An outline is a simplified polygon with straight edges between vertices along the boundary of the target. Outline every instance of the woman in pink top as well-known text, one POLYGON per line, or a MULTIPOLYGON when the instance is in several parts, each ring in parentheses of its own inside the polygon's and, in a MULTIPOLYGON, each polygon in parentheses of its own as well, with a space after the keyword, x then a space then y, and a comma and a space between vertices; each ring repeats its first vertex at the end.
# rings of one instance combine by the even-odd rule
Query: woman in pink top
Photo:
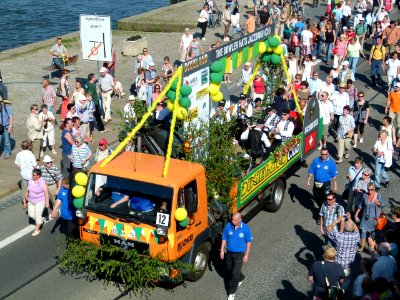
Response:
POLYGON ((334 61, 333 68, 337 68, 342 62, 346 56, 347 54, 347 48, 348 42, 345 34, 341 34, 343 35, 340 35, 340 39, 336 41, 335 47, 333 48, 337 51, 336 52, 334 55, 334 61))
POLYGON ((42 173, 40 169, 34 169, 32 172, 32 178, 28 182, 28 187, 26 191, 23 203, 23 207, 28 209, 28 216, 35 220, 35 230, 32 234, 32 236, 37 236, 40 232, 40 228, 43 222, 42 217, 43 212, 45 207, 49 209, 49 201, 48 188, 45 180, 41 177, 42 173))
POLYGON ((253 79, 253 102, 256 98, 260 98, 262 100, 264 99, 265 89, 265 82, 261 75, 261 71, 256 74, 254 81, 253 79))

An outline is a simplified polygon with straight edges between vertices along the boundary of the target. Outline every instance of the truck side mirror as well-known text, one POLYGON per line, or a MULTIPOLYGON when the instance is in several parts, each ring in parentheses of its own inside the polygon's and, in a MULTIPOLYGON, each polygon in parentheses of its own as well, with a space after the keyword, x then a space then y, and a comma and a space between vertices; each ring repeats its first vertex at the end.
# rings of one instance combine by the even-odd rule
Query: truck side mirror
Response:
POLYGON ((192 188, 188 188, 190 189, 185 190, 185 207, 188 213, 188 214, 192 214, 196 212, 197 212, 198 201, 197 196, 198 195, 194 194, 192 188))

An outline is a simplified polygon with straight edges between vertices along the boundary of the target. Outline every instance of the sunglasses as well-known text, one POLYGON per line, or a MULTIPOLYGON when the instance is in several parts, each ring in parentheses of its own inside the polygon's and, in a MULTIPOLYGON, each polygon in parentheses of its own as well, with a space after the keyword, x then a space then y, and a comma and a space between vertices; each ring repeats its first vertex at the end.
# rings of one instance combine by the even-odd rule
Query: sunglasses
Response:
POLYGON ((326 197, 327 201, 331 201, 335 199, 333 198, 327 198, 326 197))
POLYGON ((327 156, 329 154, 327 153, 321 153, 321 156, 327 156))
POLYGON ((363 173, 364 176, 371 176, 369 174, 363 173))

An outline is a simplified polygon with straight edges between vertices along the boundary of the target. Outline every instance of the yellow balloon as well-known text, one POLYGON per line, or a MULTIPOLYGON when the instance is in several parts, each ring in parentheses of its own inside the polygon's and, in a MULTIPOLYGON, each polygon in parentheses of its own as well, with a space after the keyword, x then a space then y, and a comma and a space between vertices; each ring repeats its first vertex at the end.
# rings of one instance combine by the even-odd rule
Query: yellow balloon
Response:
POLYGON ((269 46, 266 50, 266 52, 271 52, 274 50, 269 46))
POLYGON ((85 186, 86 186, 88 181, 88 177, 85 173, 81 172, 80 172, 75 175, 75 181, 78 185, 85 186))
POLYGON ((174 103, 171 101, 167 101, 167 106, 168 110, 172 111, 174 108, 174 103))
POLYGON ((182 107, 178 107, 176 111, 177 118, 181 120, 185 119, 188 114, 187 109, 182 107))
POLYGON ((222 100, 223 98, 223 94, 220 92, 219 91, 216 95, 211 97, 213 101, 218 102, 222 100))
POLYGON ((275 34, 274 37, 276 37, 279 41, 280 43, 282 41, 280 36, 277 34, 275 34))
POLYGON ((215 95, 219 92, 220 86, 219 84, 211 83, 209 87, 209 92, 211 96, 215 95))
POLYGON ((73 187, 72 191, 72 195, 76 198, 80 198, 84 196, 85 192, 85 188, 83 186, 77 185, 73 187))
POLYGON ((277 55, 279 55, 283 52, 283 48, 280 44, 279 46, 274 48, 273 52, 277 55))
POLYGON ((181 208, 177 208, 177 210, 176 210, 174 215, 176 220, 179 222, 180 222, 186 219, 188 214, 186 209, 183 207, 179 207, 181 208))
POLYGON ((266 44, 264 42, 260 42, 259 45, 259 53, 262 54, 267 50, 266 44))

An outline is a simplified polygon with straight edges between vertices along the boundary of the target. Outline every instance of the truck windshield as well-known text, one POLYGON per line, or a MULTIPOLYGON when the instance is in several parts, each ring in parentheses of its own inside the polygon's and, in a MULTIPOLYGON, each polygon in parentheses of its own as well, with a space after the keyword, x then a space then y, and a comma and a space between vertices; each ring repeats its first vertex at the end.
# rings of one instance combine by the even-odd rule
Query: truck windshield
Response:
POLYGON ((85 208, 107 215, 135 222, 142 222, 157 226, 158 225, 169 226, 170 214, 173 195, 173 189, 171 188, 150 183, 123 178, 92 173, 89 178, 85 202, 85 208))

